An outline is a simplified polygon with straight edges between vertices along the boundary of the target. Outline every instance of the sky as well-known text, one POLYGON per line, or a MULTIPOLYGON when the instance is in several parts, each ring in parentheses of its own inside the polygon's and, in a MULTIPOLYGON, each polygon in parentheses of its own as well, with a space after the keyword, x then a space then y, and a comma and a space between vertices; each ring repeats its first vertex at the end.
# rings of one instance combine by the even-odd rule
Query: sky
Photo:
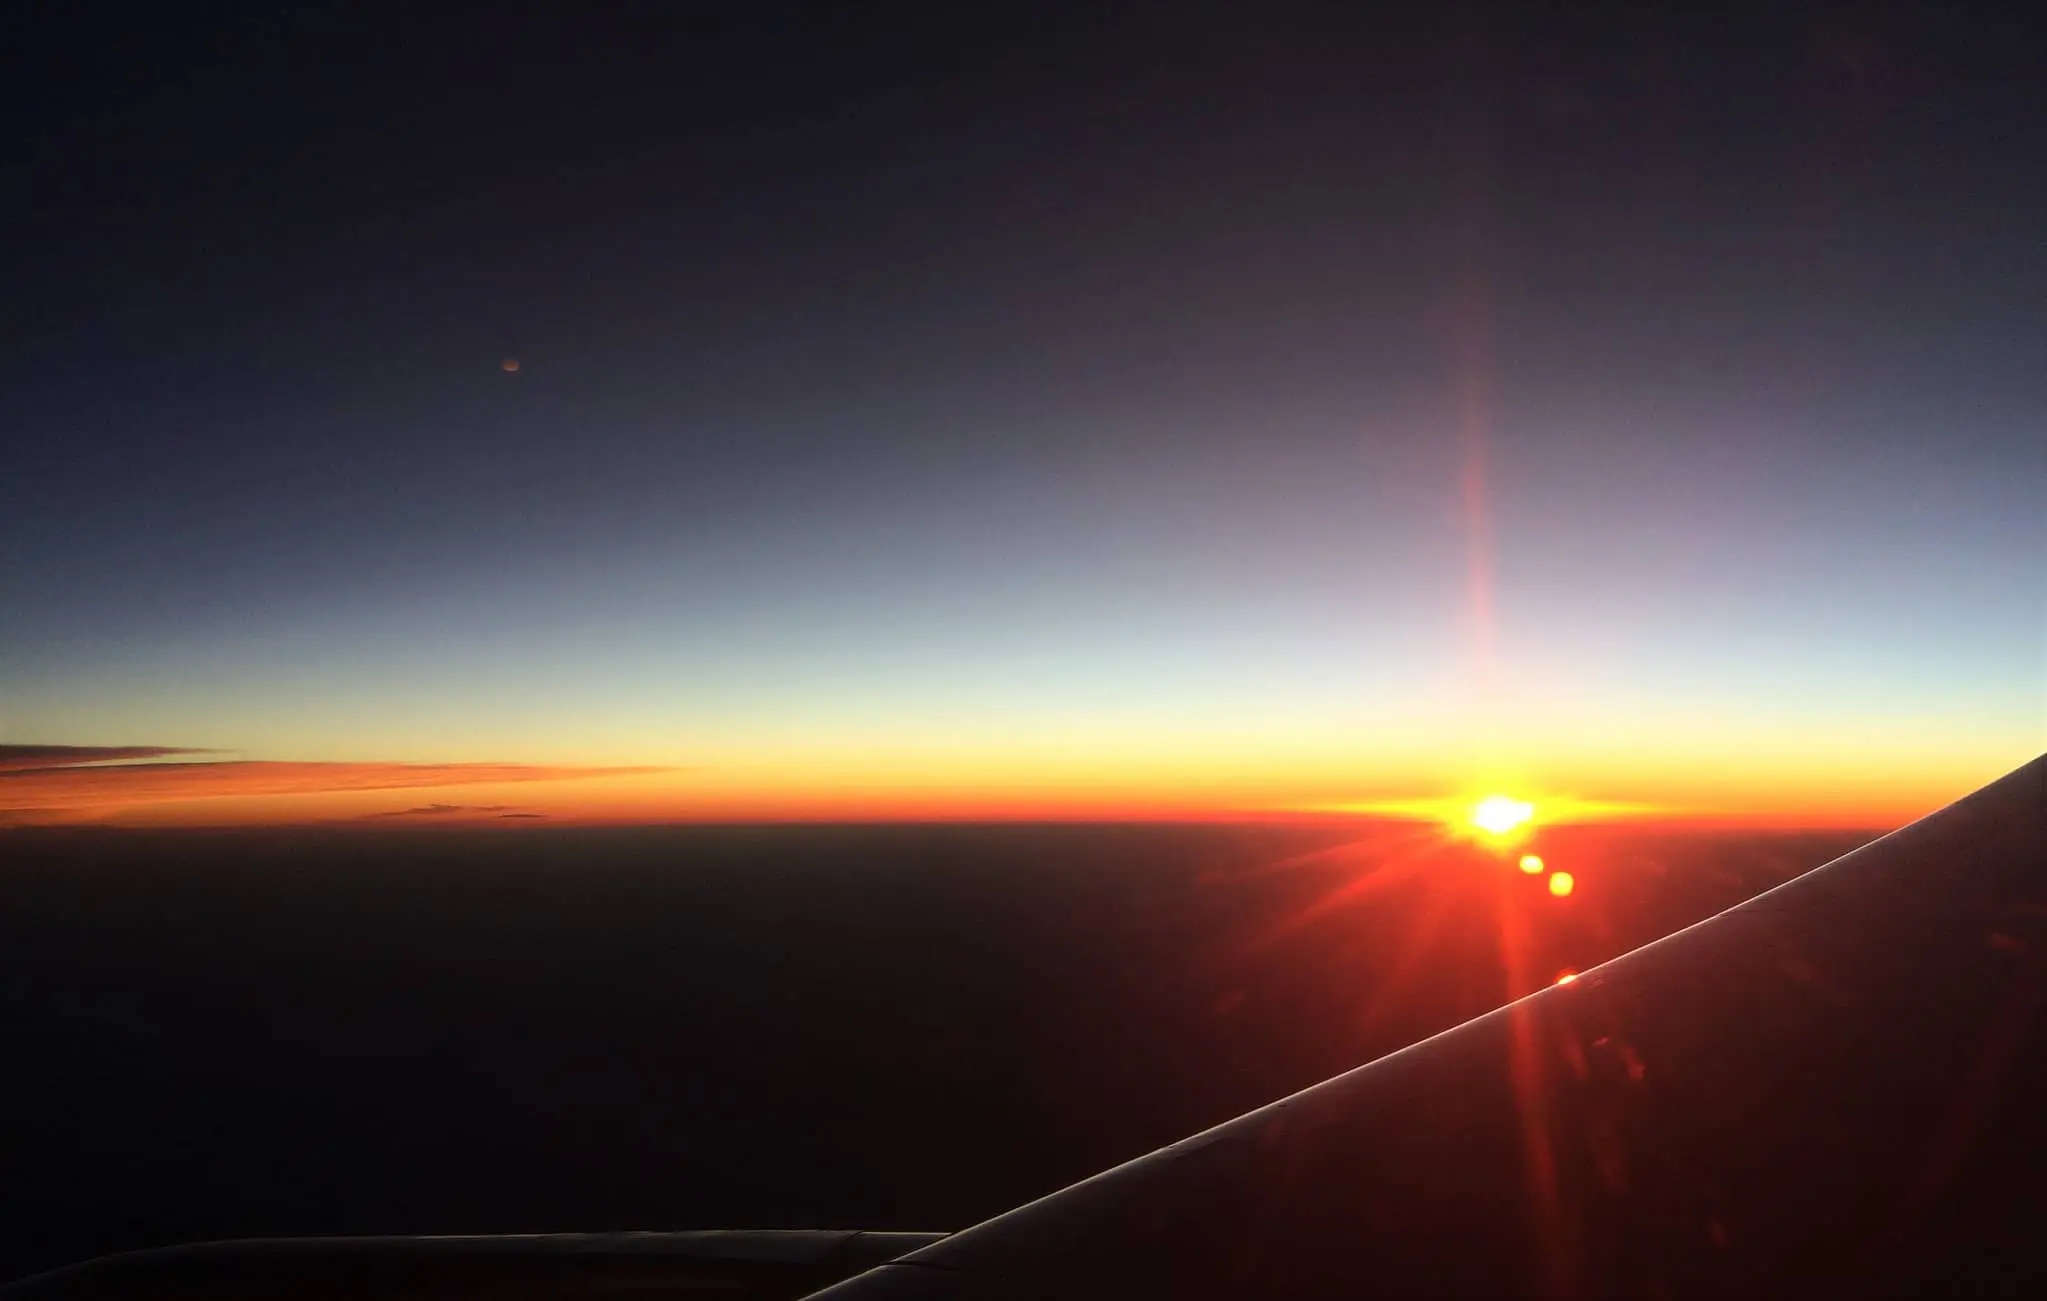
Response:
POLYGON ((753 6, 519 6, 491 16, 320 5, 192 8, 148 19, 37 5, 5 20, 9 239, 0 242, 0 823, 1253 816, 1421 799, 1497 785, 1580 806, 1819 825, 1896 825, 2047 750, 2047 251, 2035 32, 1992 15, 1700 14, 1640 5, 1612 22, 1474 8, 1141 7, 1020 19, 753 6))

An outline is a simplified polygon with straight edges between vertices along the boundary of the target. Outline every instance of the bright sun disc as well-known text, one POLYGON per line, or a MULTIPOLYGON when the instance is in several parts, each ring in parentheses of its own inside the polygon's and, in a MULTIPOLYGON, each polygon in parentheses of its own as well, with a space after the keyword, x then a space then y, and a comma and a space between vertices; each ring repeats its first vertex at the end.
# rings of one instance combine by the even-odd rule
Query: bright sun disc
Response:
POLYGON ((1496 836, 1508 834, 1530 822, 1535 809, 1531 803, 1504 796, 1495 795, 1484 798, 1475 805, 1470 814, 1472 824, 1483 831, 1496 836))

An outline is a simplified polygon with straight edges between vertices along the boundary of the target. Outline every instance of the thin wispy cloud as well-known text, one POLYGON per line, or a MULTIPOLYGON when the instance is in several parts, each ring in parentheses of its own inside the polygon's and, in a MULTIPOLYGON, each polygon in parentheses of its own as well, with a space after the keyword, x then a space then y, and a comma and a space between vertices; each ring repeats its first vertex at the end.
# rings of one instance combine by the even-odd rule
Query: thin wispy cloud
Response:
POLYGON ((544 821, 550 819, 547 813, 502 804, 472 805, 449 803, 435 803, 426 805, 370 813, 353 820, 358 824, 390 826, 448 825, 474 826, 505 821, 544 821))
MULTIPOLYGON (((16 747, 0 752, 15 762, 0 768, 0 812, 17 820, 35 813, 93 808, 109 808, 221 797, 296 796, 379 790, 561 781, 658 773, 664 768, 470 763, 300 762, 294 761, 106 762, 193 751, 162 747, 16 747)), ((431 815, 436 806, 420 806, 431 815)))
POLYGON ((368 821, 469 819, 486 816, 510 817, 522 815, 513 811, 513 806, 499 804, 483 805, 470 805, 447 803, 434 803, 410 808, 377 812, 365 815, 361 820, 368 821))
POLYGON ((465 805, 445 803, 435 803, 398 810, 393 810, 365 815, 370 819, 381 819, 442 816, 461 814, 501 813, 510 807, 505 805, 465 805))
POLYGON ((0 773, 28 770, 144 760, 166 759, 176 756, 213 753, 203 749, 146 745, 118 746, 89 746, 0 744, 0 773))

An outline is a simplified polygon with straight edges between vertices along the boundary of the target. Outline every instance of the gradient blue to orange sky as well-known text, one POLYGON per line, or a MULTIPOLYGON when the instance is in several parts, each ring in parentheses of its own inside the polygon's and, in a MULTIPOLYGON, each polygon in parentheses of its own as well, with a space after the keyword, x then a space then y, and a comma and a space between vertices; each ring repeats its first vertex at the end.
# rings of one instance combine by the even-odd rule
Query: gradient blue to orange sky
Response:
POLYGON ((403 38, 328 16, 37 51, 35 136, 5 195, 36 229, 9 243, 0 573, 0 823, 1260 816, 1442 797, 1486 786, 1703 818, 1884 827, 1927 811, 2047 748, 2047 368, 2041 367, 2042 208, 2024 79, 1999 77, 1989 35, 1852 17, 1739 30, 1327 15, 1248 46, 1227 17, 1076 17, 938 66, 883 31, 730 28, 657 41, 529 14, 486 30, 426 15, 403 38))

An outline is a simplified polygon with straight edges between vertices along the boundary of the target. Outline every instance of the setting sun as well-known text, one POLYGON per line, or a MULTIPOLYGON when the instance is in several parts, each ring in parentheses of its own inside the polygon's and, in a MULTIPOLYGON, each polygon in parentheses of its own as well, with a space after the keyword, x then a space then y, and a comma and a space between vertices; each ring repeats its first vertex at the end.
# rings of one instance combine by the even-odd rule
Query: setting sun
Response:
POLYGON ((1532 803, 1500 795, 1490 795, 1479 801, 1470 811, 1470 820, 1473 826, 1490 835, 1505 836, 1529 824, 1533 818, 1534 808, 1532 803))

